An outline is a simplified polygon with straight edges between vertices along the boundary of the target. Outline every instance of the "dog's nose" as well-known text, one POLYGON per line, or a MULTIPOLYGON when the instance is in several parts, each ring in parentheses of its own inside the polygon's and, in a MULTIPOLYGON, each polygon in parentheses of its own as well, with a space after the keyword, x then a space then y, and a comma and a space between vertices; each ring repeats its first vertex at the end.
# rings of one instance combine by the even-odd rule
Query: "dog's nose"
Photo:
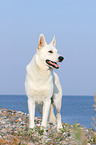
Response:
POLYGON ((62 62, 64 58, 65 57, 59 56, 58 58, 59 62, 62 62))

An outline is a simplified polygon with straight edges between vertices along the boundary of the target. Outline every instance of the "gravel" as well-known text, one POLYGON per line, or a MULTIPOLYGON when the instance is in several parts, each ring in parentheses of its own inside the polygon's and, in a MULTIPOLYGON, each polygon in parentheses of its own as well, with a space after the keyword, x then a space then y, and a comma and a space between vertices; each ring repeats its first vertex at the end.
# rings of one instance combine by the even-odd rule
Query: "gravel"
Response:
POLYGON ((93 128, 87 129, 88 128, 83 127, 79 124, 72 125, 67 123, 62 123, 63 128, 58 132, 57 133, 56 126, 56 122, 55 124, 51 123, 48 122, 47 129, 41 128, 41 118, 39 117, 35 117, 35 121, 36 127, 33 129, 29 129, 28 127, 29 121, 28 117, 29 115, 20 111, 10 110, 8 110, 4 108, 0 108, 0 145, 38 145, 42 144, 57 145, 94 145, 92 144, 96 145, 96 130, 91 129, 93 128))

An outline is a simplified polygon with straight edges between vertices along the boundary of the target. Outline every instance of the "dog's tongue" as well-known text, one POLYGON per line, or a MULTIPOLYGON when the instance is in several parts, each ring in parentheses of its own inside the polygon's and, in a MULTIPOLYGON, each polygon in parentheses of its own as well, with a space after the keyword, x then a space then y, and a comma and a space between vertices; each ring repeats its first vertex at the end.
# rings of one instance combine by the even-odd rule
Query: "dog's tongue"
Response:
POLYGON ((47 62, 49 63, 57 68, 60 66, 56 63, 49 61, 47 62))

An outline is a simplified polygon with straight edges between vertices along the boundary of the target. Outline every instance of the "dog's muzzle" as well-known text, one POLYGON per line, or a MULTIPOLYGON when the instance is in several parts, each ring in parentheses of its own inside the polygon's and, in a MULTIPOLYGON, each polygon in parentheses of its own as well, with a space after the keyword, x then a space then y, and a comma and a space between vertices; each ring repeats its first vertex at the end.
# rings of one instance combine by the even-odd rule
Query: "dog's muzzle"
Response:
POLYGON ((57 69, 59 68, 59 65, 55 62, 47 59, 46 62, 47 63, 49 67, 57 69))
POLYGON ((59 62, 62 62, 64 58, 65 57, 59 56, 58 58, 59 62))
MULTIPOLYGON (((47 63, 49 67, 57 69, 59 69, 59 65, 55 62, 47 59, 46 62, 47 63)), ((64 58, 61 56, 58 57, 58 62, 62 62, 64 58)))

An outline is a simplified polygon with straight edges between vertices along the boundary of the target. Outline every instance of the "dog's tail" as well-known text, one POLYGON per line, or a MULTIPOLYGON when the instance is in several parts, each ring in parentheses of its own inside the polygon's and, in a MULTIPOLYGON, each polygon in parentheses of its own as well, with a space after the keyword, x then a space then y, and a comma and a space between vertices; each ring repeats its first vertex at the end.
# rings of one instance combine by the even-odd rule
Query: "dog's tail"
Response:
POLYGON ((49 118, 49 122, 55 123, 56 119, 54 113, 54 107, 52 103, 50 107, 49 118))

